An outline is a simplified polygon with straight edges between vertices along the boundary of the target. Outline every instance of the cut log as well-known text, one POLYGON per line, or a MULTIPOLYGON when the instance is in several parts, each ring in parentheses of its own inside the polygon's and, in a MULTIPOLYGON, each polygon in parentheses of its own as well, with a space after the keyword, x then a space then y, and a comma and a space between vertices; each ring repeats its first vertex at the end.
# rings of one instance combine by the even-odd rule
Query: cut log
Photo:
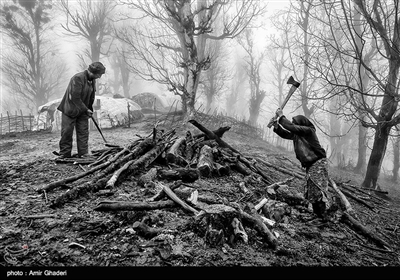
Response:
POLYGON ((229 175, 230 171, 230 170, 229 166, 224 164, 225 165, 223 165, 219 163, 215 162, 215 169, 216 171, 219 176, 225 176, 229 175))
POLYGON ((167 201, 145 202, 122 201, 118 202, 117 201, 111 202, 99 202, 98 205, 92 210, 99 211, 142 211, 160 209, 169 208, 173 208, 178 206, 176 203, 170 200, 165 200, 167 201))
POLYGON ((185 151, 186 147, 186 137, 179 137, 173 144, 166 153, 166 158, 168 163, 174 163, 178 165, 185 166, 189 164, 183 156, 183 151, 185 151))
POLYGON ((200 175, 198 170, 193 168, 174 168, 176 169, 172 169, 168 170, 164 169, 158 171, 158 175, 160 179, 172 181, 180 180, 183 182, 190 183, 195 181, 199 179, 199 175, 200 175))
POLYGON ((236 224, 232 224, 235 218, 240 221, 239 217, 239 213, 232 207, 222 204, 217 204, 213 205, 204 205, 202 210, 199 214, 195 219, 196 227, 199 230, 200 234, 204 234, 206 244, 212 247, 222 246, 226 241, 230 241, 230 243, 234 243, 237 239, 234 232, 236 224))
POLYGON ((199 171, 201 176, 205 177, 209 177, 211 176, 214 169, 214 160, 212 150, 212 148, 206 145, 204 145, 201 149, 199 159, 197 164, 197 168, 199 171))

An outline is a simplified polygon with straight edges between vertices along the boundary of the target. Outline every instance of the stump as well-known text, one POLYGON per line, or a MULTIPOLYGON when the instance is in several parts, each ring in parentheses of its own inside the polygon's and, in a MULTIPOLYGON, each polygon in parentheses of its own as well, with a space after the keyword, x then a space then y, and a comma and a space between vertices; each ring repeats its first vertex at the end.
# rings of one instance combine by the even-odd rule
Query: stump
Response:
POLYGON ((216 247, 221 246, 228 241, 231 244, 235 242, 239 239, 241 239, 247 242, 247 236, 240 221, 240 214, 232 207, 221 204, 215 204, 213 205, 208 205, 204 208, 196 219, 196 224, 200 232, 204 234, 205 241, 208 246, 212 247, 216 247))

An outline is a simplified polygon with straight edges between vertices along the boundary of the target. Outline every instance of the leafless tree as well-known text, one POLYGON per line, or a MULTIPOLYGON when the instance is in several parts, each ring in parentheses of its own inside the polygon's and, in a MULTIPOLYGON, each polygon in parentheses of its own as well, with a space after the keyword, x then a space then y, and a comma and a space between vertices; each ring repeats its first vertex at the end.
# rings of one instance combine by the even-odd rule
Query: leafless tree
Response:
POLYGON ((260 1, 253 0, 247 1, 222 1, 218 0, 200 1, 179 0, 145 1, 122 1, 127 7, 136 9, 138 13, 136 20, 132 16, 128 17, 133 22, 131 26, 118 33, 118 38, 128 44, 130 49, 129 56, 129 66, 130 70, 146 80, 156 81, 161 84, 167 85, 170 91, 181 97, 185 119, 192 118, 195 114, 194 106, 202 71, 209 68, 211 60, 210 56, 206 51, 206 43, 210 40, 220 40, 233 38, 239 34, 258 16, 264 12, 264 4, 260 1), (222 23, 219 29, 216 23, 216 18, 222 23))
POLYGON ((48 101, 50 97, 58 93, 60 89, 60 81, 65 68, 64 64, 55 56, 56 51, 56 47, 52 42, 50 37, 52 25, 51 16, 53 14, 51 1, 15 1, 11 2, 2 2, 0 12, 0 21, 1 33, 7 36, 3 43, 3 50, 1 54, 2 60, 2 72, 4 75, 4 84, 9 90, 11 94, 18 96, 36 108, 48 101))
POLYGON ((207 52, 210 56, 210 66, 205 72, 201 79, 201 83, 206 99, 206 110, 208 111, 211 107, 212 102, 220 96, 226 89, 227 83, 231 78, 230 68, 224 63, 227 59, 228 54, 225 50, 226 48, 223 44, 223 40, 214 40, 209 42, 207 52))
POLYGON ((231 85, 231 89, 229 94, 227 94, 226 103, 226 110, 228 115, 232 117, 236 116, 239 110, 238 111, 238 106, 237 102, 239 101, 239 97, 244 94, 245 89, 244 88, 244 84, 246 80, 247 76, 245 70, 244 63, 242 59, 236 58, 234 65, 235 69, 235 73, 233 75, 233 79, 231 85))
POLYGON ((250 29, 246 29, 242 36, 238 36, 238 43, 242 46, 246 53, 245 59, 245 68, 248 78, 250 88, 249 109, 249 123, 252 125, 257 125, 257 122, 260 112, 261 105, 266 95, 266 91, 262 89, 262 66, 266 54, 265 50, 261 51, 258 51, 255 46, 254 39, 254 32, 250 29))
POLYGON ((319 45, 312 50, 316 51, 308 65, 319 74, 319 83, 325 88, 330 88, 332 93, 341 95, 342 115, 348 118, 358 117, 364 127, 372 128, 375 132, 371 153, 363 184, 367 188, 376 187, 377 182, 387 147, 390 129, 400 122, 400 116, 398 112, 398 103, 400 99, 398 95, 400 62, 399 1, 376 1, 353 0, 354 1, 326 2, 321 3, 325 12, 326 20, 319 23, 325 26, 324 32, 314 32, 313 36, 319 45))
POLYGON ((84 68, 92 62, 100 60, 100 54, 106 55, 107 54, 112 41, 111 33, 112 29, 112 24, 111 15, 116 5, 115 1, 102 1, 80 0, 75 1, 63 0, 59 0, 59 6, 66 16, 67 19, 65 24, 61 24, 67 35, 80 39, 84 38, 87 42, 89 46, 77 54, 81 58, 82 67, 84 68), (90 63, 86 63, 88 59, 90 63))

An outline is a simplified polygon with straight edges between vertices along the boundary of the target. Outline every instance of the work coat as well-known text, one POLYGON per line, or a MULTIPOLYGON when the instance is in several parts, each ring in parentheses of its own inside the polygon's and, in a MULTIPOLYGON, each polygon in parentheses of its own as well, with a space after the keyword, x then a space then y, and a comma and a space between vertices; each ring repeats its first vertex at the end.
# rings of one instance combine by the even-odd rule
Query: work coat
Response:
POLYGON ((284 116, 281 117, 277 126, 274 127, 274 132, 278 134, 280 137, 293 140, 295 154, 297 159, 301 162, 302 167, 308 168, 319 159, 326 158, 326 152, 321 146, 318 139, 314 125, 305 117, 300 115, 293 118, 293 123, 291 122, 284 116))
POLYGON ((85 71, 75 74, 71 79, 61 102, 57 109, 66 115, 71 118, 75 118, 83 114, 86 114, 88 109, 93 110, 93 105, 95 97, 95 80, 90 81, 89 78, 88 72, 86 69, 85 71))

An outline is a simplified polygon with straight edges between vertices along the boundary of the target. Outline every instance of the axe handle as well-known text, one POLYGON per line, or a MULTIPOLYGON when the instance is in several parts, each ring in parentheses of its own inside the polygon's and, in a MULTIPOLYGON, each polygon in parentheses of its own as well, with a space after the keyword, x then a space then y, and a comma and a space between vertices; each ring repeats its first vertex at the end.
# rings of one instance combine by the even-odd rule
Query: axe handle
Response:
POLYGON ((100 128, 97 123, 93 117, 94 116, 90 116, 90 117, 95 125, 97 129, 101 135, 105 143, 107 143, 107 142, 104 136, 103 135, 103 134, 100 128))
MULTIPOLYGON (((286 105, 289 100, 298 87, 300 85, 292 85, 285 99, 282 103, 280 108, 283 110, 283 109, 286 105)), ((271 128, 273 124, 276 120, 276 116, 274 116, 270 121, 267 126, 269 128, 271 128)))

